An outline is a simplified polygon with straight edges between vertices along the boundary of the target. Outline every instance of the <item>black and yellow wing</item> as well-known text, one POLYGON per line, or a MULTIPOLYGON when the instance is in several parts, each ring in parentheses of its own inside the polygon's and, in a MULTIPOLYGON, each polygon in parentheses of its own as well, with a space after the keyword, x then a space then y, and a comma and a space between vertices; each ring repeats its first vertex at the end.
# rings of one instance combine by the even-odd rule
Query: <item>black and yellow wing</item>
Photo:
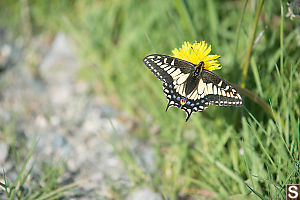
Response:
POLYGON ((186 61, 165 55, 154 54, 146 57, 143 60, 145 64, 163 83, 163 90, 168 100, 167 111, 169 107, 174 106, 183 109, 187 115, 186 122, 193 112, 202 111, 211 104, 222 106, 242 106, 243 102, 242 97, 234 87, 229 83, 212 72, 205 69, 201 69, 200 73, 194 76, 196 65, 186 61), (186 95, 186 88, 192 88, 194 89, 186 95))

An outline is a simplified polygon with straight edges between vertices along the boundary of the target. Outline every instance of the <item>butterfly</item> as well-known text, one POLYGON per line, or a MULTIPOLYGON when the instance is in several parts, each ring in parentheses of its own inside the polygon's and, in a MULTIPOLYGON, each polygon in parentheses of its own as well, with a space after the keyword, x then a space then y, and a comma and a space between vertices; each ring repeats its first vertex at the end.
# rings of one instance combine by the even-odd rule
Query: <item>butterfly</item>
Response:
POLYGON ((170 107, 174 106, 180 108, 186 112, 186 120, 187 122, 193 112, 202 111, 212 104, 219 106, 242 106, 243 102, 242 98, 238 91, 230 83, 204 68, 205 63, 202 61, 197 65, 190 62, 166 55, 154 54, 146 56, 143 60, 144 63, 157 78, 163 82, 163 90, 167 98, 168 102, 166 110, 170 107))

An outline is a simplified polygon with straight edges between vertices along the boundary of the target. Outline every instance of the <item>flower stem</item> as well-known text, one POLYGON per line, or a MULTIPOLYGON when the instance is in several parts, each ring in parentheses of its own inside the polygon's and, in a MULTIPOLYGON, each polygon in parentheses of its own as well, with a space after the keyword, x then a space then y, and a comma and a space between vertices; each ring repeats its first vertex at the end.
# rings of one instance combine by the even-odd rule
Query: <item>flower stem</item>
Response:
POLYGON ((237 88, 238 91, 245 95, 249 98, 254 102, 256 103, 262 108, 269 114, 271 115, 274 120, 278 120, 279 118, 276 112, 261 98, 257 95, 245 88, 239 87, 241 86, 235 85, 233 84, 235 88, 237 88))
POLYGON ((243 88, 245 87, 245 83, 248 71, 248 69, 250 61, 251 54, 254 42, 256 30, 259 18, 262 8, 264 0, 259 0, 259 2, 256 10, 254 23, 253 24, 252 33, 250 39, 244 64, 243 69, 242 79, 241 86, 243 88))
POLYGON ((281 2, 281 13, 280 28, 280 71, 282 75, 283 71, 283 67, 284 51, 284 45, 283 41, 284 35, 283 31, 284 19, 284 13, 282 4, 282 0, 281 2))
POLYGON ((245 0, 242 12, 241 13, 240 22, 239 20, 238 26, 236 32, 236 34, 235 39, 236 37, 235 44, 234 54, 233 58, 234 56, 233 62, 235 66, 237 62, 237 55, 239 43, 241 29, 244 18, 247 5, 248 1, 249 0, 245 0))

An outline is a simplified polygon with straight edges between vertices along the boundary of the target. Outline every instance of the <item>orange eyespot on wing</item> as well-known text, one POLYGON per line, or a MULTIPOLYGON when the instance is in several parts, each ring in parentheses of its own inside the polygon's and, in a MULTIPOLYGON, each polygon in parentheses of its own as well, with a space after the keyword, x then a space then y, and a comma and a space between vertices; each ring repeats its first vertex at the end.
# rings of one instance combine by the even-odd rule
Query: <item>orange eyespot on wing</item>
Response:
POLYGON ((180 102, 183 106, 186 102, 187 102, 185 98, 184 100, 183 97, 180 102))

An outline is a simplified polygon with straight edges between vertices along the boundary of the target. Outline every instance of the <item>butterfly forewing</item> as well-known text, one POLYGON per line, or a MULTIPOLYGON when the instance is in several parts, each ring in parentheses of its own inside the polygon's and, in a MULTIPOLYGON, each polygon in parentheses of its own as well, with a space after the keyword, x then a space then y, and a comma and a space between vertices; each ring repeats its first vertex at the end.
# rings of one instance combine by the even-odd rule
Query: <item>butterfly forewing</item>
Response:
POLYGON ((178 107, 185 111, 187 115, 186 121, 188 120, 193 112, 202 111, 207 108, 211 103, 220 106, 242 106, 242 98, 236 89, 229 83, 216 75, 210 71, 203 69, 201 71, 196 77, 191 75, 194 74, 196 65, 186 61, 165 55, 154 54, 146 57, 143 60, 145 64, 163 83, 163 90, 168 100, 168 104, 166 110, 172 106, 178 107))
POLYGON ((183 80, 185 75, 187 79, 187 77, 194 68, 193 64, 190 63, 176 58, 164 55, 155 54, 145 57, 143 61, 145 64, 161 81, 166 82, 171 84, 175 81, 179 82, 183 82, 186 80, 183 80))

